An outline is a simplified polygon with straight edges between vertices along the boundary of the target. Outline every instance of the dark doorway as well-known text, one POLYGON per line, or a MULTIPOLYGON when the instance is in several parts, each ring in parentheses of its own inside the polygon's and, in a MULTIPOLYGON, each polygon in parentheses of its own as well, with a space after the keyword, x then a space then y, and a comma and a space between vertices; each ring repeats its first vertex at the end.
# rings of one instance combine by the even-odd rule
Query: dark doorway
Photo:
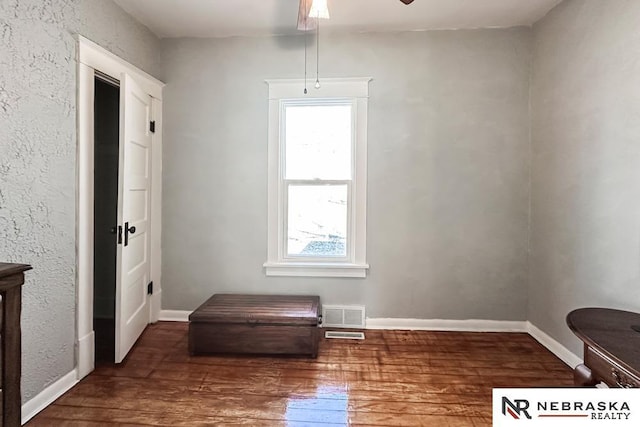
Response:
POLYGON ((119 135, 120 90, 118 82, 96 75, 95 82, 94 123, 94 266, 94 286, 93 315, 95 338, 95 363, 115 362, 115 303, 116 281, 117 227, 118 193, 119 135))

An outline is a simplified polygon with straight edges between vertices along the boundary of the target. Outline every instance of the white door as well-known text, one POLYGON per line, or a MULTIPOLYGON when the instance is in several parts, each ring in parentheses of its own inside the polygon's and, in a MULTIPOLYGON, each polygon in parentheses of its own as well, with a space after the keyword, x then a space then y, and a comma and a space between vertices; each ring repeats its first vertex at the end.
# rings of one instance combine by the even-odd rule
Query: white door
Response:
POLYGON ((116 363, 121 363, 149 322, 149 301, 147 290, 150 275, 149 246, 151 163, 151 136, 150 129, 151 97, 143 91, 129 75, 123 74, 121 81, 120 110, 119 189, 118 223, 122 228, 122 242, 118 245, 117 258, 115 357, 116 363))

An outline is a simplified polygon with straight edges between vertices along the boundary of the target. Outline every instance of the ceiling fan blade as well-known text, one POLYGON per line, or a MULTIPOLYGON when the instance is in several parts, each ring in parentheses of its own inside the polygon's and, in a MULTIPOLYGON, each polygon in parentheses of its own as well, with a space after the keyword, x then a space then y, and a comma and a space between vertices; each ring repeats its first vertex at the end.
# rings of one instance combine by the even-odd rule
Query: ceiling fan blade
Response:
POLYGON ((411 4, 414 0, 399 0, 406 5, 407 5, 411 4))
POLYGON ((299 9, 297 27, 298 30, 305 31, 314 30, 317 25, 317 19, 309 17, 309 13, 312 5, 312 0, 300 0, 299 5, 299 9))

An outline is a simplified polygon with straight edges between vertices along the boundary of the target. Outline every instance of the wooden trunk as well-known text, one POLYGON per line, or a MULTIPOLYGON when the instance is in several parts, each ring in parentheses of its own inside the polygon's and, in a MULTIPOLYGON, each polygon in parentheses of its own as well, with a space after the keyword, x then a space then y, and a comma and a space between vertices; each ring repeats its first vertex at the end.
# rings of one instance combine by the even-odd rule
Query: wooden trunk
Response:
POLYGON ((216 353, 274 354, 306 355, 317 356, 319 335, 319 296, 240 295, 234 294, 215 294, 189 316, 189 351, 193 355, 216 353))

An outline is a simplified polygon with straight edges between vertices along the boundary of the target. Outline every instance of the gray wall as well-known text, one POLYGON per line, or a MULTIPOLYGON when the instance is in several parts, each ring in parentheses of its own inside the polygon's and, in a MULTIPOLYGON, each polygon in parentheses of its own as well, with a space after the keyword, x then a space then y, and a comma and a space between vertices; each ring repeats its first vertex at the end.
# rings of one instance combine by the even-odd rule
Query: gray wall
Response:
POLYGON ((321 41, 321 75, 325 77, 371 76, 369 121, 368 260, 371 266, 367 279, 266 278, 263 271, 267 245, 267 78, 300 78, 303 74, 302 37, 203 39, 171 39, 163 41, 164 103, 165 133, 163 160, 163 309, 193 310, 214 292, 318 293, 325 303, 365 303, 370 317, 525 320, 526 313, 529 183, 529 147, 528 104, 530 60, 530 28, 503 30, 443 31, 378 34, 331 35, 321 41))
POLYGON ((27 273, 27 281, 23 291, 23 401, 27 401, 47 386, 74 368, 75 294, 75 216, 76 90, 75 33, 79 33, 153 74, 157 74, 159 67, 159 43, 155 36, 125 13, 111 1, 99 0, 1 0, 0 8, 0 260, 33 264, 34 270, 27 273))
POLYGON ((562 3, 534 27, 532 86, 532 204, 529 300, 528 318, 578 355, 582 354, 579 343, 566 326, 564 318, 570 310, 583 306, 605 306, 640 311, 640 51, 637 47, 640 40, 640 2, 634 0, 582 1, 569 0, 562 3))

